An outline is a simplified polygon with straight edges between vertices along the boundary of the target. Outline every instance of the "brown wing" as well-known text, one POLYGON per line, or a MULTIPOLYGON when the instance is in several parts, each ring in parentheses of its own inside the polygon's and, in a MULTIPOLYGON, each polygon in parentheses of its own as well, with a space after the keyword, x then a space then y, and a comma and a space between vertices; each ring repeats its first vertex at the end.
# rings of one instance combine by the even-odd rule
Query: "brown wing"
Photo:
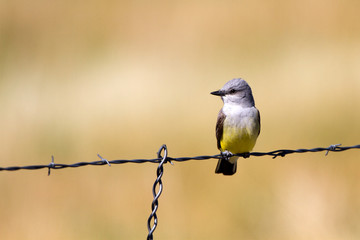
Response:
POLYGON ((258 117, 259 129, 258 136, 260 134, 261 128, 260 114, 259 109, 258 111, 258 117))
POLYGON ((220 151, 221 149, 221 147, 220 142, 223 135, 223 126, 225 118, 226 117, 222 110, 223 109, 221 109, 218 115, 216 126, 216 130, 217 146, 220 151))

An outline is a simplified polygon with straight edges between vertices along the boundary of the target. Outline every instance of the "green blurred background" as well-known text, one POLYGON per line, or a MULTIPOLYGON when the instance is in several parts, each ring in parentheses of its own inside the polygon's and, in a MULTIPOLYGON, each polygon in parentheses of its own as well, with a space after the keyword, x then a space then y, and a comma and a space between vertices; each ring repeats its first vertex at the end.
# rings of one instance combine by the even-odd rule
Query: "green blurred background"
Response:
MULTIPOLYGON (((87 1, 1 0, 0 8, 0 166, 48 164, 54 154, 56 164, 98 160, 97 153, 108 159, 154 158, 160 146, 166 142, 171 157, 218 154, 214 129, 217 115, 222 105, 221 100, 209 94, 234 77, 244 77, 252 87, 257 107, 261 111, 262 130, 254 151, 322 147, 341 142, 345 146, 359 144, 360 123, 360 2, 355 0, 255 1, 87 1)), ((165 166, 164 191, 160 198, 158 214, 159 224, 154 234, 156 239, 360 239, 360 153, 358 149, 339 153, 313 153, 290 155, 284 158, 254 157, 239 160, 237 175, 230 177, 214 174, 216 160, 188 162, 165 166)), ((152 186, 156 176, 156 164, 146 163, 54 170, 49 178, 46 170, 0 172, 0 239, 145 239, 147 234, 146 222, 151 210, 152 186)))

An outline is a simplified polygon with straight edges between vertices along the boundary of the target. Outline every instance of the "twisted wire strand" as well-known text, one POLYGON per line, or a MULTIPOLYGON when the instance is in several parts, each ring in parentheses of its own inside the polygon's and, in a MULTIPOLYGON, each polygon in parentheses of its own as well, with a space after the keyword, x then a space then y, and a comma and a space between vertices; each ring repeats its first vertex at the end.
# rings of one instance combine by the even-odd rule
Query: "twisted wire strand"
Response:
MULTIPOLYGON (((0 167, 0 171, 6 171, 29 170, 36 170, 45 168, 52 169, 76 168, 90 165, 95 166, 99 166, 106 165, 111 166, 111 164, 139 163, 151 162, 154 163, 159 163, 164 159, 160 157, 152 159, 113 160, 109 161, 105 159, 98 155, 101 160, 100 161, 84 162, 80 162, 72 164, 62 164, 54 163, 53 156, 51 163, 46 165, 38 165, 20 166, 0 167)), ((267 152, 253 152, 245 154, 234 154, 234 155, 242 157, 256 156, 257 157, 266 156, 270 156, 273 158, 279 157, 279 156, 283 157, 287 155, 295 153, 318 152, 326 151, 326 155, 330 152, 339 152, 351 149, 360 149, 360 145, 340 147, 340 144, 335 144, 325 148, 321 147, 309 149, 302 149, 304 148, 293 150, 287 149, 283 149, 267 152)), ((216 155, 206 155, 191 157, 181 157, 175 158, 171 157, 167 157, 164 163, 175 161, 178 162, 182 162, 192 160, 198 160, 219 159, 223 157, 221 153, 216 155)))
POLYGON ((151 213, 147 223, 149 234, 148 232, 147 240, 153 240, 153 232, 154 232, 156 228, 158 223, 158 219, 156 213, 156 212, 158 208, 158 200, 163 190, 163 186, 161 178, 163 174, 163 164, 167 161, 167 157, 168 153, 166 145, 162 145, 158 152, 158 158, 162 158, 162 159, 157 169, 156 174, 157 172, 157 177, 153 185, 153 187, 152 191, 154 199, 151 205, 152 212, 151 213), (162 157, 161 156, 161 152, 164 152, 164 156, 162 157), (152 218, 153 220, 153 224, 151 227, 152 218), (158 191, 156 191, 157 187, 158 186, 159 186, 158 191))

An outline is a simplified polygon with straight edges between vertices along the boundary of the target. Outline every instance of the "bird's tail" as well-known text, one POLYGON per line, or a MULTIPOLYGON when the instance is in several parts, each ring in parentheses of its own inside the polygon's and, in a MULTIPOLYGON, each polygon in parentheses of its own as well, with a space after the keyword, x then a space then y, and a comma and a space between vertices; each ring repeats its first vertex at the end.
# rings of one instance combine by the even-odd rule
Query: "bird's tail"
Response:
POLYGON ((228 159, 226 158, 219 159, 217 166, 214 172, 218 174, 221 173, 225 175, 232 175, 236 172, 237 166, 237 161, 238 157, 237 156, 233 156, 228 159))

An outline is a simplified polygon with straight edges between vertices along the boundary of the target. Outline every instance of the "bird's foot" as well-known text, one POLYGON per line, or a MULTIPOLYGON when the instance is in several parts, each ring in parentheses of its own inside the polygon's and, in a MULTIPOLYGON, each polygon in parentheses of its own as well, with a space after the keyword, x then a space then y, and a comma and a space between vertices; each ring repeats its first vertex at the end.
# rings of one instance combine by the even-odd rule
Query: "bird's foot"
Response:
POLYGON ((234 156, 232 155, 234 154, 227 150, 223 151, 225 152, 221 152, 221 154, 225 160, 226 159, 228 162, 230 158, 230 157, 234 156))
POLYGON ((249 158, 250 156, 250 152, 245 152, 247 153, 243 153, 241 154, 243 158, 249 158))

